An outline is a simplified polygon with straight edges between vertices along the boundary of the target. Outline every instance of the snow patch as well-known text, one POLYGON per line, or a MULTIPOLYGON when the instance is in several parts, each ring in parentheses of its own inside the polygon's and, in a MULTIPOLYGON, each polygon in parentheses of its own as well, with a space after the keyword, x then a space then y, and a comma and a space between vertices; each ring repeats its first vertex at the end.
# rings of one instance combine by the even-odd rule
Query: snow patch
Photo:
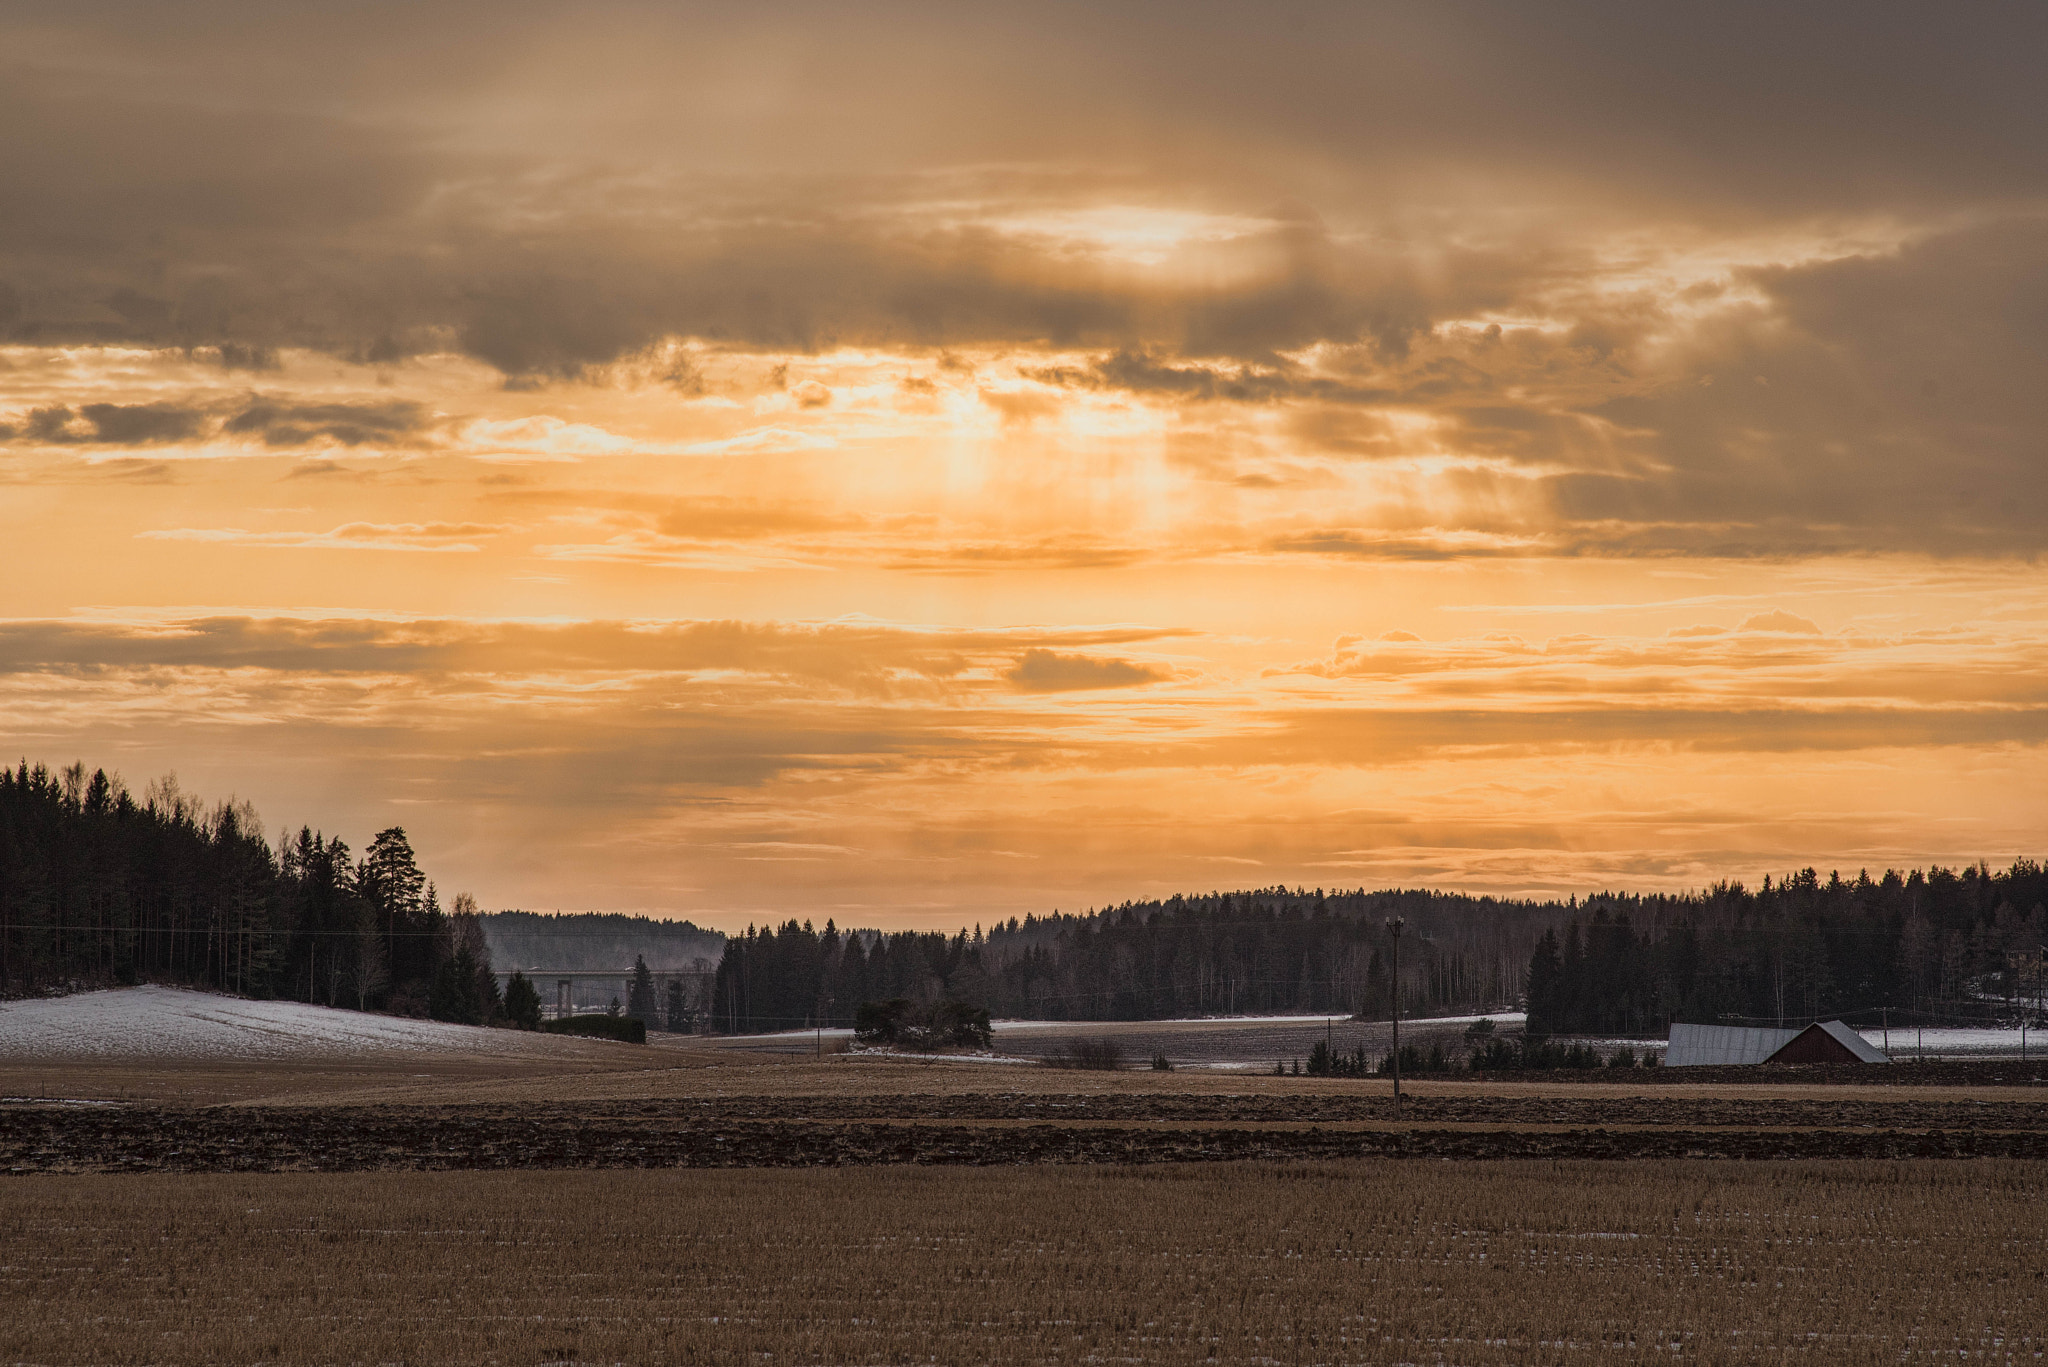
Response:
POLYGON ((563 1037, 371 1014, 293 1002, 258 1002, 186 989, 151 985, 0 1004, 0 1060, 79 1059, 330 1061, 447 1053, 530 1056, 581 1053, 582 1042, 563 1037))

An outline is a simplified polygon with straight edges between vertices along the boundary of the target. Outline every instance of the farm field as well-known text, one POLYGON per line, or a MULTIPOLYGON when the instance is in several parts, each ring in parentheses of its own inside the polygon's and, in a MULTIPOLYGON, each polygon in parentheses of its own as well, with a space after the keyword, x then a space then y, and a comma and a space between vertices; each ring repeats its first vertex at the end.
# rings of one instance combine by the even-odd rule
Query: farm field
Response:
MULTIPOLYGON (((1347 1055, 1362 1045, 1375 1060, 1392 1045, 1390 1022, 1354 1022, 1342 1017, 1280 1016, 1148 1021, 995 1021, 995 1053, 1008 1059, 1036 1061, 1079 1040, 1108 1041, 1132 1064, 1142 1066, 1161 1054, 1178 1067, 1230 1071, 1268 1071, 1277 1063, 1299 1063, 1318 1044, 1326 1043, 1347 1055)), ((1434 1044, 1461 1056, 1469 1046, 1464 1032, 1483 1017, 1464 1016, 1402 1021, 1402 1042, 1428 1051, 1434 1044)), ((797 1055, 815 1051, 816 1033, 794 1031, 775 1035, 720 1037, 717 1046, 733 1052, 797 1055)), ((1489 1017, 1500 1028, 1519 1028, 1524 1018, 1519 1012, 1501 1012, 1489 1017)), ((823 1031, 826 1041, 851 1042, 851 1030, 823 1031)))
POLYGON ((164 1106, 149 1104, 12 1104, 0 1108, 0 1172, 313 1172, 529 1169, 1057 1165, 1333 1159, 1378 1155, 1426 1159, 1633 1158, 2002 1157, 2048 1159, 2048 1107, 2039 1091, 2012 1099, 1904 1097, 1698 1098, 1685 1095, 1493 1095, 1471 1090, 1417 1093, 1397 1121, 1384 1093, 1219 1094, 1032 1092, 784 1095, 523 1103, 164 1106))
POLYGON ((942 1165, 967 1166, 1326 1160, 1381 1156, 1483 1159, 2048 1157, 2048 1068, 2012 1063, 1783 1070, 1607 1070, 1411 1081, 1404 1114, 1395 1117, 1387 1080, 1276 1076, 1267 1070, 1086 1071, 968 1058, 766 1052, 727 1040, 659 1036, 648 1047, 442 1026, 272 1003, 256 1014, 208 994, 136 993, 121 1003, 158 1012, 79 1041, 11 1006, 4 1033, 16 1046, 0 1056, 0 1172, 170 1173, 942 1165), (307 1038, 280 1040, 286 1016, 307 1038), (335 1041, 368 1040, 353 1055, 335 1041))
MULTIPOLYGON (((63 1078, 69 1093, 0 1103, 0 1172, 184 1172, 1161 1163, 1403 1156, 1425 1158, 2048 1157, 2048 1086, 2009 1068, 2002 1084, 1910 1085, 1879 1082, 1907 1071, 1879 1070, 1869 1082, 1820 1081, 1750 1072, 1746 1081, 1679 1085, 1651 1071, 1629 1079, 1469 1080, 1413 1083, 1399 1119, 1386 1082, 1211 1073, 1097 1072, 936 1060, 733 1055, 717 1049, 612 1047, 612 1058, 641 1065, 421 1079, 407 1066, 313 1081, 261 1060, 207 1105, 189 1099, 207 1077, 78 1068, 63 1078)), ((1 1094, 22 1098, 21 1085, 0 1067, 1 1094)))
POLYGON ((2036 1360, 2048 1345, 2047 1167, 2025 1163, 1519 1163, 1459 1165, 1355 1162, 1163 1167, 397 1174, 15 1179, 0 1186, 0 1360, 44 1362, 381 1361, 1187 1363, 1525 1362, 1666 1359, 1702 1362, 2036 1360))
MULTIPOLYGON (((1182 1068, 1254 1071, 1305 1059, 1318 1042, 1347 1054, 1362 1045, 1375 1060, 1392 1046, 1392 1027, 1387 1021, 1357 1022, 1341 1017, 1290 1017, 1092 1022, 996 1021, 993 1026, 999 1055, 1035 1060, 1078 1039, 1110 1041, 1133 1063, 1143 1065, 1157 1052, 1182 1068)), ((1888 1031, 1867 1027, 1860 1032, 1872 1044, 1888 1050, 1896 1061, 2039 1061, 2048 1056, 2048 1036, 2016 1029, 1899 1027, 1888 1031)), ((1471 1049, 1466 1028, 1485 1018, 1503 1030, 1519 1029, 1525 1019, 1520 1012, 1497 1012, 1485 1017, 1467 1016, 1403 1020, 1402 1043, 1427 1051, 1440 1045, 1450 1056, 1462 1058, 1471 1049)), ((723 1037, 719 1046, 737 1052, 800 1054, 812 1052, 817 1038, 812 1032, 794 1031, 775 1035, 723 1037)), ((1617 1038, 1591 1041, 1604 1055, 1625 1044, 1639 1055, 1663 1055, 1665 1039, 1617 1038)), ((826 1042, 849 1041, 851 1030, 822 1031, 826 1042)))
POLYGON ((648 1047, 353 1019, 333 1027, 388 1032, 357 1052, 219 1034, 220 998, 155 1003, 203 1021, 83 1049, 48 1029, 0 1058, 0 1362, 420 1361, 1489 1363, 1677 1356, 1711 1362, 1779 1361, 1792 1352, 1903 1363, 1972 1354, 2035 1361, 2048 1263, 2048 1069, 1984 1064, 1851 1070, 1652 1070, 1413 1081, 1398 1120, 1386 1081, 1277 1077, 1262 1069, 1093 1072, 1010 1062, 763 1050, 749 1042, 655 1036, 648 1047))

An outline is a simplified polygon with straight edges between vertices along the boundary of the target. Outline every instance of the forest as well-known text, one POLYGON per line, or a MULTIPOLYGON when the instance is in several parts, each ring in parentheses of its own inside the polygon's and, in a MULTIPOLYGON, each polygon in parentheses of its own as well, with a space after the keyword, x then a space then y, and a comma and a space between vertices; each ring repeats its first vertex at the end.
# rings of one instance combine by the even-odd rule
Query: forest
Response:
POLYGON ((1134 1020, 1215 1014, 1384 1013, 1390 1009, 1394 955, 1383 921, 1396 915, 1405 921, 1400 964, 1403 1011, 1445 1014, 1499 1009, 1518 1000, 1527 963, 1541 935, 1571 914, 1565 903, 1513 901, 1422 891, 1328 891, 1277 887, 1126 904, 1093 913, 1031 916, 948 936, 934 932, 818 931, 794 920, 729 938, 716 980, 714 1017, 720 1029, 736 1032, 783 1030, 816 1020, 848 1026, 862 1001, 955 999, 985 1006, 999 1019, 1134 1020))
POLYGON ((1527 1005, 1530 1034, 1661 1035, 1670 1021, 1977 1020, 2038 1008, 2048 970, 2048 871, 2034 861, 1823 878, 1810 869, 1749 889, 1735 882, 1683 894, 1602 893, 1583 900, 1501 899, 1435 892, 1267 888, 1128 903, 1084 914, 1052 913, 954 933, 821 929, 795 919, 724 938, 689 924, 612 916, 483 915, 462 895, 446 910, 399 826, 377 833, 359 858, 343 839, 303 828, 271 845, 246 804, 203 805, 167 776, 136 797, 115 777, 74 764, 58 771, 26 764, 0 771, 0 996, 149 980, 454 1020, 485 1021, 503 1016, 486 930, 524 955, 595 954, 611 963, 631 952, 669 966, 718 955, 709 1026, 740 1033, 853 1022, 864 1002, 970 1003, 1004 1019, 1129 1020, 1224 1014, 1339 1014, 1383 1019, 1398 1004, 1403 1016, 1482 1014, 1527 1005), (1398 979, 1388 919, 1402 918, 1398 979))
POLYGON ((621 968, 639 957, 656 971, 713 967, 722 953, 725 935, 682 920, 662 920, 640 914, 506 910, 482 913, 479 920, 494 961, 500 965, 572 970, 608 970, 621 968))
POLYGON ((1138 1020, 1221 1014, 1342 1014, 1382 1020, 1394 1009, 1394 947, 1385 922, 1402 917, 1398 1005, 1404 1017, 1476 1014, 1528 1007, 1528 1034, 1663 1036, 1671 1020, 1797 1022, 1830 1016, 1936 1024, 2008 1018, 2039 1005, 2048 932, 2048 872, 2024 858, 2000 873, 1984 865, 1824 880, 1811 868, 1752 890, 1727 882, 1693 894, 1608 894, 1554 901, 1479 898, 1425 891, 1340 892, 1276 888, 1127 904, 1090 914, 1037 917, 956 933, 815 930, 794 920, 730 938, 716 979, 714 1020, 721 1031, 770 1031, 823 1022, 847 1026, 862 1002, 957 1000, 987 1007, 997 1019, 1138 1020))
POLYGON ((1532 954, 1524 981, 1530 1034, 1662 1034, 1670 1020, 1800 1024, 1834 1016, 1861 1023, 1961 1024, 2038 1014, 2048 943, 2048 869, 2023 858, 2001 872, 1984 865, 1822 878, 1811 868, 1751 891, 1733 882, 1684 896, 1601 895, 1582 904, 1558 931, 1546 931, 1532 954))
POLYGON ((0 767, 0 996, 143 981, 190 984, 261 998, 275 997, 474 1023, 501 1017, 504 1010, 473 901, 460 895, 446 913, 399 826, 380 831, 358 859, 344 840, 303 828, 271 847, 249 806, 225 801, 210 808, 180 789, 174 775, 150 783, 139 801, 118 779, 76 764, 55 772, 23 762, 17 770, 0 767))

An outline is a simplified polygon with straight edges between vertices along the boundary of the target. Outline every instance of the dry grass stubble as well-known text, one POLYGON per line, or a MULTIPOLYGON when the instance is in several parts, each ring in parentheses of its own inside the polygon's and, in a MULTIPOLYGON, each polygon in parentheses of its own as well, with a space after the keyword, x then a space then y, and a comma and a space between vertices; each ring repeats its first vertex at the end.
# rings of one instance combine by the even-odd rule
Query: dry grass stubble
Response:
POLYGON ((85 1179, 24 1176, 0 1184, 0 1362, 1080 1362, 1525 1362, 1656 1355, 1742 1363, 1811 1350, 1831 1361, 1914 1361, 1968 1353, 2028 1361, 2048 1346, 2048 1236, 2040 1210, 2048 1173, 2033 1163, 1346 1164, 1159 1168, 487 1173, 85 1179))

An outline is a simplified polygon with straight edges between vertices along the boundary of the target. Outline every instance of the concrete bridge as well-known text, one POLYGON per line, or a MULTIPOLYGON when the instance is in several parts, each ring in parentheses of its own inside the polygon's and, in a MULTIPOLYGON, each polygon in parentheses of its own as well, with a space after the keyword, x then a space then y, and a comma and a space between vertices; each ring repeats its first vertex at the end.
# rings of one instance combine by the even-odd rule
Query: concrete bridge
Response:
MULTIPOLYGON (((630 964, 622 970, 558 969, 525 966, 493 970, 503 988, 515 970, 523 974, 543 997, 543 1013, 556 1019, 587 1010, 605 1010, 614 997, 623 1005, 627 1000, 633 969, 630 964), (547 1001, 551 984, 555 1000, 547 1001)), ((654 981, 658 1009, 665 1012, 670 982, 681 981, 686 1004, 702 1021, 708 1017, 716 968, 707 960, 697 959, 687 968, 648 967, 654 981)))

